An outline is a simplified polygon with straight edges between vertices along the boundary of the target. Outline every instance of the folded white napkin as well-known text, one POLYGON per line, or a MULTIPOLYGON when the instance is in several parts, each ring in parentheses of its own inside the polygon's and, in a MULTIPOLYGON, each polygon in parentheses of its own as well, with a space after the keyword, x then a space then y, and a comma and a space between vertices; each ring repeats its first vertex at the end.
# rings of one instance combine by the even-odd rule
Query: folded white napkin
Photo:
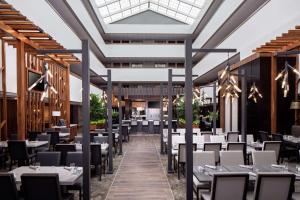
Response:
POLYGON ((213 170, 217 169, 217 167, 212 165, 206 165, 204 166, 211 169, 215 169, 213 170))
POLYGON ((271 167, 278 168, 285 168, 285 166, 283 165, 272 164, 271 167))
POLYGON ((239 165, 240 167, 249 169, 253 169, 253 166, 247 165, 239 165))
POLYGON ((252 172, 247 173, 251 176, 256 176, 256 174, 252 172))

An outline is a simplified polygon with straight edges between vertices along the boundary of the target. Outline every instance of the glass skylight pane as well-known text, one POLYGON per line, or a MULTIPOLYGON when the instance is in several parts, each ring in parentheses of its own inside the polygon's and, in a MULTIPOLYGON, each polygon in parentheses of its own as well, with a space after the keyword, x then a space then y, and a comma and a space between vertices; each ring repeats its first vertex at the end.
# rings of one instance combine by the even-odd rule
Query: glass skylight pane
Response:
POLYGON ((160 0, 159 3, 161 5, 168 6, 169 0, 160 0))
POLYGON ((155 10, 153 11, 157 11, 158 7, 158 5, 151 3, 150 4, 150 9, 155 10))
POLYGON ((169 7, 175 10, 177 10, 179 3, 179 1, 177 0, 170 0, 169 5, 169 7))
POLYGON ((106 6, 99 8, 99 11, 102 17, 104 17, 108 15, 109 15, 109 14, 108 10, 106 6))
POLYGON ((158 5, 159 1, 160 0, 153 0, 150 2, 157 3, 158 5))
POLYGON ((107 24, 111 22, 111 18, 109 17, 107 17, 102 20, 107 24))
POLYGON ((109 4, 113 1, 115 0, 105 0, 106 4, 109 4))
POLYGON ((195 0, 185 0, 186 2, 190 4, 194 4, 195 0))
POLYGON ((119 2, 115 2, 115 3, 110 4, 107 6, 110 13, 115 13, 120 11, 121 9, 119 2))
POLYGON ((105 4, 105 0, 95 0, 95 2, 97 6, 101 6, 101 5, 105 4))
POLYGON ((194 22, 194 19, 189 17, 187 17, 186 22, 186 23, 191 24, 195 23, 194 22))
POLYGON ((187 18, 188 17, 179 13, 177 13, 176 16, 176 18, 180 20, 181 21, 185 22, 187 18))
POLYGON ((192 7, 189 5, 185 3, 181 2, 179 4, 178 11, 179 11, 185 14, 189 14, 189 12, 190 12, 192 7))
POLYGON ((128 10, 123 11, 123 17, 127 17, 127 16, 131 15, 131 10, 130 9, 128 10))
POLYGON ((143 10, 149 9, 148 8, 148 4, 142 4, 141 6, 140 4, 140 9, 143 10))
POLYGON ((139 4, 139 0, 130 0, 131 4, 131 6, 134 6, 139 4))
POLYGON ((118 13, 111 16, 112 21, 114 21, 118 20, 122 18, 122 13, 118 13))
POLYGON ((130 7, 130 1, 128 0, 121 0, 120 3, 122 9, 125 9, 130 7))
POLYGON ((159 6, 158 9, 159 12, 166 14, 167 9, 161 6, 159 6))
POLYGON ((137 13, 141 10, 140 9, 138 5, 137 7, 135 7, 131 9, 132 13, 137 13))
POLYGON ((177 13, 171 10, 167 10, 167 15, 174 18, 176 14, 177 13))
POLYGON ((197 7, 192 7, 191 11, 190 12, 190 17, 191 15, 194 19, 195 18, 199 15, 200 9, 196 8, 197 7))
POLYGON ((201 8, 204 6, 206 0, 195 0, 195 5, 196 5, 201 8))

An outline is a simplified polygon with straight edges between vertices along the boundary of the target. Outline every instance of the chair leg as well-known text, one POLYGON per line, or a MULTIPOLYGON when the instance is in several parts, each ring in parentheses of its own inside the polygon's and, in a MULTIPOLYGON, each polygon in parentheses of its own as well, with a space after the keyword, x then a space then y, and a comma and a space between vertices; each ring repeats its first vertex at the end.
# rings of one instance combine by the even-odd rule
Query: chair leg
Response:
POLYGON ((178 179, 179 181, 180 179, 180 167, 181 167, 179 163, 178 163, 177 167, 178 179))
POLYGON ((79 189, 79 200, 83 199, 82 198, 82 191, 83 190, 79 189))
POLYGON ((197 200, 199 200, 199 189, 196 189, 197 200))

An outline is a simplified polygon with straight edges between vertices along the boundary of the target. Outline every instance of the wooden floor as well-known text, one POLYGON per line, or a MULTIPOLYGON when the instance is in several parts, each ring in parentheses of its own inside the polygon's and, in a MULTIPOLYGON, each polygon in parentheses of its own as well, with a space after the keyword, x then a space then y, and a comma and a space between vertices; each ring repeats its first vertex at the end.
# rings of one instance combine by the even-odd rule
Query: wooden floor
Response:
POLYGON ((153 137, 149 136, 134 136, 130 138, 131 140, 128 148, 121 163, 106 199, 109 200, 155 200, 173 200, 174 198, 168 181, 161 164, 158 152, 155 147, 155 142, 153 137))

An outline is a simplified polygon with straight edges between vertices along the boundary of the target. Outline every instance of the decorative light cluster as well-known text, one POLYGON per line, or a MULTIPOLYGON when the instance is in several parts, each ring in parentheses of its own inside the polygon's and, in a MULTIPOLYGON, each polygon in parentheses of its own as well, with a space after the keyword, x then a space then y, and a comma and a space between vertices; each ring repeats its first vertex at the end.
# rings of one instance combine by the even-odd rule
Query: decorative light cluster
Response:
POLYGON ((222 96, 223 98, 226 97, 226 99, 231 98, 229 97, 235 98, 239 98, 239 93, 241 93, 241 89, 238 86, 238 82, 235 80, 234 75, 233 76, 230 72, 230 67, 228 64, 227 66, 220 76, 219 79, 221 82, 218 88, 218 92, 222 89, 224 90, 224 94, 222 96))
POLYGON ((257 103, 257 99, 259 98, 263 98, 261 93, 259 91, 257 87, 256 86, 255 82, 254 81, 250 89, 250 93, 248 97, 248 99, 252 99, 255 103, 257 103))
POLYGON ((298 70, 294 68, 286 61, 285 60, 285 65, 283 70, 279 73, 275 79, 277 82, 280 79, 282 79, 281 86, 282 90, 283 88, 284 98, 285 96, 286 98, 289 91, 289 87, 290 89, 289 85, 288 80, 289 69, 293 71, 296 75, 300 76, 300 74, 298 70))

